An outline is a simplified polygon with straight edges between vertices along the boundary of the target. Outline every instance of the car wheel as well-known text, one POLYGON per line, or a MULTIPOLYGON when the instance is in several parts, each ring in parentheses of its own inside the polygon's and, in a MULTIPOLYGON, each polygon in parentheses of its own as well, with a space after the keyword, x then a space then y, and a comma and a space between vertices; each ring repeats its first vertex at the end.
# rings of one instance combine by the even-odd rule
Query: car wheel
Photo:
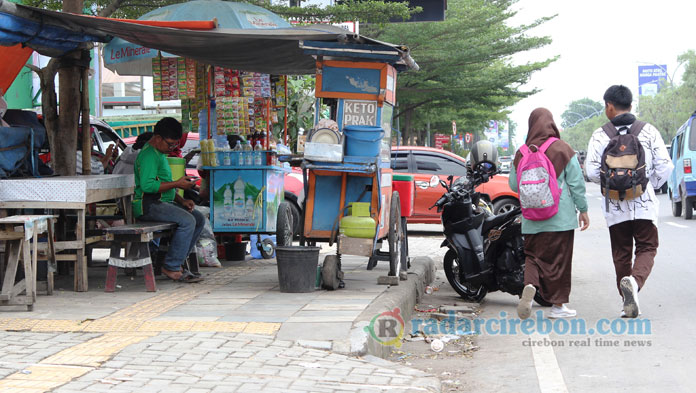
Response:
POLYGON ((664 194, 666 194, 668 190, 668 186, 666 182, 665 183, 661 188, 661 192, 664 194))
POLYGON ((682 214, 682 203, 681 201, 677 202, 674 201, 672 196, 670 192, 669 196, 672 204, 672 213, 674 217, 680 217, 682 214))
POLYGON ((519 201, 515 199, 511 198, 503 198, 498 200, 493 203, 493 213, 496 215, 503 213, 506 213, 514 209, 519 207, 519 201))
POLYGON ((690 221, 693 217, 693 199, 689 198, 683 198, 682 201, 683 201, 684 215, 685 219, 690 221))

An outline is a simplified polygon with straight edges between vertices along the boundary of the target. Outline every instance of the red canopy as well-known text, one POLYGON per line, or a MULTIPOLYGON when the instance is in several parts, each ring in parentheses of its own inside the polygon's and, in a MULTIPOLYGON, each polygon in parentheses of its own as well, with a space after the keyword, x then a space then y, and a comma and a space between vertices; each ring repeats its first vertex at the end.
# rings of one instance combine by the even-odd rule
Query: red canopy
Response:
POLYGON ((11 85, 33 52, 31 48, 19 45, 8 47, 0 46, 0 58, 4 59, 2 68, 0 66, 0 89, 4 94, 11 85))

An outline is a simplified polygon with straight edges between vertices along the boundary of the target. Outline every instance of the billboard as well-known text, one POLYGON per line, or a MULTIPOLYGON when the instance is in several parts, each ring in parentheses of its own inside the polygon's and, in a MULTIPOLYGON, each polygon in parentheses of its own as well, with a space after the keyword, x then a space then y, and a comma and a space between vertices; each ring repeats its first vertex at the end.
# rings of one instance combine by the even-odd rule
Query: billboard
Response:
POLYGON ((450 143, 450 135, 438 134, 437 133, 434 135, 435 147, 438 149, 442 149, 444 145, 450 143))
POLYGON ((660 81, 667 79, 667 65, 660 65, 655 64, 651 65, 638 66, 639 96, 653 96, 658 93, 662 82, 660 81))
POLYGON ((508 123, 504 121, 500 121, 490 120, 488 126, 484 131, 485 139, 491 142, 496 146, 501 148, 506 152, 509 148, 509 136, 508 123))

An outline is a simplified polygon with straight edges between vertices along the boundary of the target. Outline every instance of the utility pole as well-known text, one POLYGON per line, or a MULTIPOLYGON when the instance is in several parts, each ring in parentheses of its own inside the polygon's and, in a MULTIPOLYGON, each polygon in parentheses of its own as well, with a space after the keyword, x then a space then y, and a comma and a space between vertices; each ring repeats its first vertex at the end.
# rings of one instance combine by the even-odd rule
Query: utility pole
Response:
POLYGON ((431 141, 430 126, 430 122, 428 119, 426 129, 426 138, 425 145, 426 147, 430 147, 431 145, 431 141))

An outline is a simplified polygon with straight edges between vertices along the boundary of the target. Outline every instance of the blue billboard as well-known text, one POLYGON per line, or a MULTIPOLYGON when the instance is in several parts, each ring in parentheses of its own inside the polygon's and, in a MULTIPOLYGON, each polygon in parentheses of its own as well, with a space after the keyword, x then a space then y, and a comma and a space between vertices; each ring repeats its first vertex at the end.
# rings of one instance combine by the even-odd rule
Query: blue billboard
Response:
POLYGON ((667 80, 667 65, 660 65, 655 64, 651 65, 638 66, 639 82, 639 96, 655 96, 659 91, 662 83, 661 80, 667 80))

